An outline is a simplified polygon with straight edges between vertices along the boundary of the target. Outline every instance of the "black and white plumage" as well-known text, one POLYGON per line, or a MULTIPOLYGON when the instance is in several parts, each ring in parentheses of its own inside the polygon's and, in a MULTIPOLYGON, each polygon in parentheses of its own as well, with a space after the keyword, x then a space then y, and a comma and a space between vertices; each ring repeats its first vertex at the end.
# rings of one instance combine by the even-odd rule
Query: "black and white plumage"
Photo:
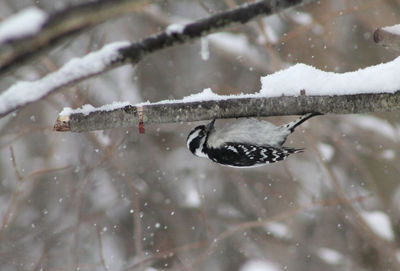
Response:
POLYGON ((302 152, 304 149, 297 149, 282 146, 288 136, 293 132, 295 128, 308 119, 321 113, 308 113, 296 120, 280 126, 276 126, 269 122, 252 118, 243 118, 229 123, 223 127, 217 129, 214 127, 215 119, 207 125, 202 125, 198 126, 191 131, 187 138, 187 146, 192 153, 197 156, 207 158, 215 162, 226 166, 235 167, 255 167, 283 160, 291 154, 302 152))

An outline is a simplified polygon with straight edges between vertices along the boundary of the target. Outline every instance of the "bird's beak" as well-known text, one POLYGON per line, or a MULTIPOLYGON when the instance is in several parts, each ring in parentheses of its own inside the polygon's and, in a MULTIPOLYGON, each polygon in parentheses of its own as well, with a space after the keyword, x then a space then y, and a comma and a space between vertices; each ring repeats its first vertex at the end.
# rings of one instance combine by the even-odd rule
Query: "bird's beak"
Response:
POLYGON ((214 128, 214 124, 216 119, 214 118, 206 127, 207 132, 209 132, 214 128))

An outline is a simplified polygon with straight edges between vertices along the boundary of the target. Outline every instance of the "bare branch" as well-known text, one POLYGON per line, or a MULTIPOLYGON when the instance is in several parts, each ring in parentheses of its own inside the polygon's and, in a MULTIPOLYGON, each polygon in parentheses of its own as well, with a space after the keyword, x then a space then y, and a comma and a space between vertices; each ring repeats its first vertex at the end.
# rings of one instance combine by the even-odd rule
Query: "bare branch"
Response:
POLYGON ((137 43, 133 43, 130 47, 124 48, 120 50, 125 60, 136 64, 139 61, 145 56, 155 51, 163 49, 178 44, 182 44, 218 31, 230 25, 237 23, 244 24, 262 15, 269 15, 283 10, 284 9, 313 1, 314 0, 271 0, 269 1, 261 1, 250 4, 246 4, 234 9, 219 13, 209 17, 184 25, 181 31, 169 32, 168 30, 147 38, 137 43))
POLYGON ((114 128, 131 127, 137 126, 139 122, 138 112, 142 112, 142 121, 146 124, 157 123, 186 122, 204 120, 216 118, 259 117, 264 117, 280 115, 299 115, 308 112, 315 112, 341 114, 393 111, 400 109, 400 91, 393 94, 386 93, 376 94, 363 94, 328 96, 309 96, 301 95, 297 97, 289 96, 266 98, 233 98, 224 100, 192 102, 161 103, 142 105, 128 105, 108 111, 101 110, 93 111, 88 114, 82 113, 75 113, 59 116, 53 130, 60 131, 81 132, 114 128))
MULTIPOLYGON (((249 229, 258 228, 264 226, 268 223, 272 222, 279 221, 289 218, 297 214, 319 206, 325 206, 336 205, 340 202, 340 198, 339 200, 332 199, 334 200, 321 200, 319 201, 315 200, 310 203, 299 205, 280 213, 272 215, 272 216, 261 220, 251 221, 244 222, 236 225, 224 231, 213 238, 213 242, 209 244, 208 249, 203 252, 193 263, 192 265, 196 265, 200 262, 204 261, 204 259, 208 257, 213 253, 215 249, 220 243, 234 234, 240 231, 244 231, 249 229)), ((350 202, 357 201, 361 201, 367 197, 362 196, 352 199, 346 199, 350 202)))
POLYGON ((396 31, 392 31, 392 28, 397 26, 392 26, 394 27, 389 27, 379 28, 374 32, 373 36, 376 43, 394 51, 399 53, 400 51, 400 35, 396 31))
POLYGON ((10 71, 15 68, 59 44, 62 41, 106 20, 122 14, 131 12, 140 8, 148 0, 99 0, 85 3, 70 7, 52 14, 45 22, 39 32, 30 35, 8 40, 4 43, 0 45, 0 75, 10 71))
POLYGON ((106 264, 103 252, 103 244, 102 240, 101 229, 98 227, 96 227, 97 236, 99 245, 99 256, 101 264, 105 271, 107 271, 109 269, 106 264))
MULTIPOLYGON (((192 23, 182 26, 180 30, 170 29, 142 40, 138 42, 129 44, 121 47, 112 53, 112 57, 104 61, 94 69, 90 69, 84 68, 85 72, 81 76, 78 72, 74 72, 72 76, 66 77, 55 72, 48 75, 44 78, 37 81, 39 84, 35 86, 34 82, 21 82, 11 87, 0 95, 0 117, 4 116, 26 105, 37 101, 47 96, 53 92, 63 87, 77 83, 106 71, 128 63, 137 63, 145 56, 159 50, 179 44, 183 44, 211 33, 215 32, 235 23, 245 23, 261 15, 268 15, 296 5, 310 2, 310 0, 272 0, 268 1, 262 1, 250 4, 246 4, 235 9, 219 13, 192 23), (46 78, 51 78, 49 84, 40 81, 46 78), (20 95, 21 87, 26 94, 20 95), (59 80, 52 80, 54 76, 59 80), (23 100, 19 101, 21 96, 23 96, 23 100), (14 87, 19 84, 18 88, 14 87), (36 95, 38 91, 40 95, 36 95)), ((80 63, 76 63, 77 59, 75 59, 75 65, 80 63)), ((70 62, 65 65, 70 65, 70 62)))
POLYGON ((10 147, 10 153, 12 165, 14 169, 15 174, 17 179, 17 181, 22 181, 23 179, 23 178, 18 169, 15 156, 13 147, 11 145, 10 147))

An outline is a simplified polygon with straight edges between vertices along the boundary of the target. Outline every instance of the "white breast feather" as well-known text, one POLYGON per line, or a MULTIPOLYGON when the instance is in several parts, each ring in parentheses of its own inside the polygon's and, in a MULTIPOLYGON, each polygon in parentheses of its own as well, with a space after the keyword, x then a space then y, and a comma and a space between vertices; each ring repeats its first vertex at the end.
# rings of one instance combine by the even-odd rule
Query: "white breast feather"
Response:
POLYGON ((269 122, 252 118, 243 118, 227 123, 223 128, 215 128, 209 135, 207 144, 209 147, 218 148, 226 142, 231 142, 244 143, 258 145, 269 145, 275 147, 280 147, 280 142, 290 134, 290 131, 282 126, 276 126, 269 122))

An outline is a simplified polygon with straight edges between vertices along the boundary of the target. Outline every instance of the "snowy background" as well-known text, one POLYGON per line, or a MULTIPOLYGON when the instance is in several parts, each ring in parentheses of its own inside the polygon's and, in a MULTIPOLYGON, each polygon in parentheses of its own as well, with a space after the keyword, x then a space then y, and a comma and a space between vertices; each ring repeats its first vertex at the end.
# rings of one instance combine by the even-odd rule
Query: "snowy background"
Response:
MULTIPOLYGON (((399 222, 400 218, 400 159, 399 154, 400 119, 398 113, 366 115, 330 115, 313 118, 290 136, 287 146, 306 147, 305 153, 292 156, 284 162, 247 170, 222 167, 194 156, 186 148, 186 135, 197 123, 168 124, 147 126, 145 135, 139 135, 138 128, 111 130, 79 134, 53 132, 52 127, 60 111, 65 107, 78 108, 85 104, 99 106, 117 101, 139 102, 181 98, 208 88, 220 95, 257 92, 261 89, 260 77, 299 63, 306 63, 324 71, 347 72, 393 60, 398 55, 375 44, 371 34, 378 27, 400 23, 400 1, 327 0, 231 28, 226 32, 212 35, 199 41, 158 52, 146 58, 134 67, 124 66, 60 91, 0 120, 0 270, 238 270, 242 271, 325 270, 400 270, 399 222)), ((84 56, 108 43, 120 41, 136 41, 168 27, 170 31, 179 31, 178 23, 194 20, 245 1, 194 1, 170 0, 147 6, 141 11, 109 21, 71 39, 25 66, 0 78, 0 93, 17 82, 38 79, 58 69, 72 58, 84 56)), ((82 1, 26 0, 0 1, 0 19, 4 19, 26 7, 37 6, 49 14, 69 4, 82 1)), ((278 117, 269 119, 275 123, 283 123, 295 117, 278 117)), ((0 27, 2 35, 10 33, 0 27)))

